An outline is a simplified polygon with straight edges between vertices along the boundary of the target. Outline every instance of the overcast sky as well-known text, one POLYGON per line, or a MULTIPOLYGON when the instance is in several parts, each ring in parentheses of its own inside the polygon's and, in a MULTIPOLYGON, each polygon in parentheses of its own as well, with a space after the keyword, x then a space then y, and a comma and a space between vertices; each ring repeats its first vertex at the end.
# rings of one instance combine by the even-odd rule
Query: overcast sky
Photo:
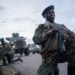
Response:
POLYGON ((58 23, 60 23, 66 25, 69 29, 74 30, 75 28, 75 0, 0 0, 0 37, 4 37, 11 36, 11 33, 16 32, 20 33, 20 35, 28 38, 28 41, 31 41, 32 38, 35 30, 38 25, 38 24, 43 23, 44 23, 45 20, 44 19, 41 15, 41 14, 44 9, 45 8, 50 5, 54 5, 55 7, 56 17, 55 21, 58 23))

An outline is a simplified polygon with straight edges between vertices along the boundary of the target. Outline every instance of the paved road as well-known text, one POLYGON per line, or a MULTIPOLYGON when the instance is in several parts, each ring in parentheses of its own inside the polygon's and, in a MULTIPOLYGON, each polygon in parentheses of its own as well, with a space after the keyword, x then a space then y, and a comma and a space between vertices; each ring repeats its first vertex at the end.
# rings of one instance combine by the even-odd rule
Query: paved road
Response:
MULTIPOLYGON (((12 68, 13 67, 23 75, 37 75, 37 71, 40 65, 42 60, 40 55, 38 54, 31 54, 28 56, 22 56, 22 58, 24 62, 23 63, 19 61, 14 63, 15 64, 11 64, 12 68)), ((59 75, 67 75, 67 63, 62 63, 64 64, 59 64, 58 66, 60 70, 60 71, 59 75)))

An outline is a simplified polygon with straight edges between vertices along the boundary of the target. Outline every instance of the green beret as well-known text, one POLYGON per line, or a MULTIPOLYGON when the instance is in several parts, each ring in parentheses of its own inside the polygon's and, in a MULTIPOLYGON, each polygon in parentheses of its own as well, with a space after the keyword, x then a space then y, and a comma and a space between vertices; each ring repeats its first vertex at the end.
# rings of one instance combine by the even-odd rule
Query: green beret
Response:
POLYGON ((49 6, 43 10, 42 14, 43 18, 44 16, 47 12, 49 10, 54 10, 54 6, 52 5, 49 6))

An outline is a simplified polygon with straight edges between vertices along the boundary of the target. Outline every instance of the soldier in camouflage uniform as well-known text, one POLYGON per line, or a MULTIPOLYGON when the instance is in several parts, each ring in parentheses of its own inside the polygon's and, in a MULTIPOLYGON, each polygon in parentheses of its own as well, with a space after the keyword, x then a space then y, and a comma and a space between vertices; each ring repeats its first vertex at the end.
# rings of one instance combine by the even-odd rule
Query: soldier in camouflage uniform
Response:
MULTIPOLYGON (((3 51, 3 54, 5 58, 6 56, 8 63, 11 63, 13 59, 14 53, 9 43, 6 43, 4 40, 4 38, 2 38, 0 39, 3 51)), ((5 60, 4 60, 5 62, 7 61, 5 60)))
POLYGON ((71 40, 65 43, 69 45, 66 46, 67 50, 66 48, 66 54, 67 58, 66 56, 68 63, 68 75, 75 75, 75 33, 71 34, 69 37, 70 39, 71 40))
MULTIPOLYGON (((35 31, 35 33, 33 37, 33 39, 34 43, 41 46, 41 52, 42 60, 43 60, 42 64, 39 68, 38 73, 38 75, 58 75, 59 73, 59 71, 57 65, 58 63, 62 63, 66 61, 70 61, 68 60, 71 54, 69 54, 69 50, 64 51, 66 50, 65 49, 69 47, 68 46, 72 41, 71 36, 74 36, 73 32, 72 32, 62 24, 58 24, 54 22, 55 17, 54 6, 52 5, 48 7, 43 11, 42 15, 46 20, 47 21, 43 24, 40 24, 35 31), (57 32, 61 33, 64 37, 65 43, 66 41, 65 45, 66 43, 66 48, 64 46, 63 45, 61 49, 59 43, 58 45, 59 40, 58 37, 57 32), (61 50, 62 48, 62 52, 61 50), (60 57, 62 58, 59 58, 60 57)), ((73 75, 72 73, 71 75, 73 75)), ((70 50, 71 52, 71 49, 70 50)))

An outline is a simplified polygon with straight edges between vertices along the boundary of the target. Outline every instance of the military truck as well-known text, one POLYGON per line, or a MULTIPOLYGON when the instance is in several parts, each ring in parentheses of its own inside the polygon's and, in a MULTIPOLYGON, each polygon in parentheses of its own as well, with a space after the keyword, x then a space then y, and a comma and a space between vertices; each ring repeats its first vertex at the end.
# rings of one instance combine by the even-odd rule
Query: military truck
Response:
POLYGON ((12 46, 15 52, 15 54, 20 53, 22 56, 23 52, 27 57, 29 55, 30 51, 29 50, 26 46, 26 40, 25 42, 26 38, 19 36, 19 33, 12 33, 12 37, 10 38, 6 38, 6 40, 8 40, 10 44, 13 43, 13 46, 12 46))
POLYGON ((23 39, 19 39, 14 42, 14 47, 15 53, 20 53, 22 56, 23 52, 26 56, 28 56, 30 52, 29 53, 29 49, 25 46, 26 44, 26 43, 23 39))

